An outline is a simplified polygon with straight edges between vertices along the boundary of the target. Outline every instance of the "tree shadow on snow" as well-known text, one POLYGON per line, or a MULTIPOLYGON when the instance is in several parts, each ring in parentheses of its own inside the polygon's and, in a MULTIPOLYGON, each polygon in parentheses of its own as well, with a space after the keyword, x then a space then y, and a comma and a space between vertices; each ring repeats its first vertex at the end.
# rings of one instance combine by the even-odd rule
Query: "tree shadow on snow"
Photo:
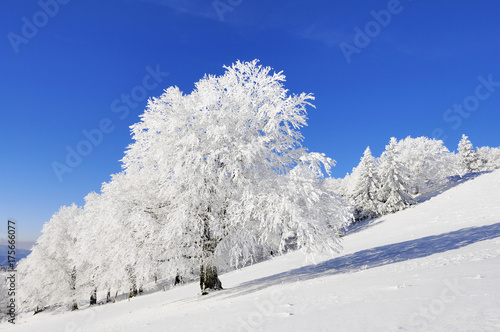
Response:
POLYGON ((383 246, 365 250, 339 257, 314 265, 307 266, 259 279, 247 282, 220 294, 232 297, 253 293, 275 285, 312 279, 325 276, 354 273, 358 271, 429 256, 433 254, 461 248, 475 243, 500 237, 500 222, 492 225, 466 228, 456 231, 383 246))

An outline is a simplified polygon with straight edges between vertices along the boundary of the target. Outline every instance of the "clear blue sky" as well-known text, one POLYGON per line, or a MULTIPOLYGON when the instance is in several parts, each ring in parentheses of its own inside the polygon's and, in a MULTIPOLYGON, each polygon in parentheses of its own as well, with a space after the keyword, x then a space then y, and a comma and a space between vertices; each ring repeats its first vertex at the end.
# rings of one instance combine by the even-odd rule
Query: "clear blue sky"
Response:
POLYGON ((7 218, 14 218, 18 224, 19 241, 32 241, 38 236, 42 226, 61 205, 82 204, 84 195, 92 191, 99 191, 101 183, 109 180, 110 174, 119 172, 124 149, 131 142, 129 128, 143 111, 148 96, 159 96, 167 86, 177 85, 187 94, 205 73, 223 74, 223 65, 239 60, 260 59, 262 64, 284 72, 287 77, 286 87, 293 93, 313 92, 317 109, 309 111, 309 127, 304 129, 305 145, 312 151, 323 152, 338 161, 332 176, 342 177, 357 164, 366 146, 370 145, 374 154, 379 156, 390 137, 433 136, 437 127, 450 150, 455 150, 462 133, 468 134, 474 146, 500 146, 500 70, 500 3, 494 0, 474 1, 323 1, 177 0, 58 0, 27 1, 5 0, 0 2, 0 98, 1 102, 0 153, 0 240, 5 240, 7 218), (69 148, 89 152, 83 131, 91 132, 102 124, 106 130, 101 142, 79 161, 73 160, 72 173, 63 173, 61 182, 53 168, 53 162, 65 163, 69 148))

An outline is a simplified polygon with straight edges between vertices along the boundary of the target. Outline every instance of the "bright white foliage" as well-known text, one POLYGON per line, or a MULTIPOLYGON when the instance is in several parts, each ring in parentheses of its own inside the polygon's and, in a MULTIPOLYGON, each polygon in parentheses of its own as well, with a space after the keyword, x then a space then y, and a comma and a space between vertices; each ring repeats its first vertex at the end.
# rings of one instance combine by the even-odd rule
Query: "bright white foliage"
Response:
POLYGON ((466 135, 463 134, 461 139, 458 145, 458 152, 459 162, 461 167, 460 174, 461 175, 468 173, 480 171, 480 161, 477 154, 473 149, 473 145, 466 135))
MULTIPOLYGON (((457 156, 449 152, 442 141, 423 137, 408 137, 399 141, 393 137, 380 158, 375 159, 365 151, 365 155, 358 166, 349 174, 344 179, 335 181, 335 190, 350 199, 355 208, 357 219, 361 219, 373 217, 379 214, 385 214, 395 212, 414 204, 416 196, 423 196, 436 191, 443 187, 451 176, 456 175, 460 170, 457 160, 457 156)), ((484 149, 485 159, 491 159, 488 152, 484 149)))
POLYGON ((359 164, 353 171, 351 178, 352 184, 351 189, 349 193, 349 197, 355 207, 355 215, 356 219, 361 220, 375 217, 379 215, 380 205, 379 197, 380 183, 379 177, 377 173, 377 163, 375 159, 372 155, 369 147, 367 147, 359 164))
POLYGON ((61 208, 44 227, 43 233, 30 255, 20 263, 23 309, 87 301, 92 291, 98 289, 100 298, 109 291, 122 293, 142 286, 157 278, 192 277, 201 264, 217 265, 223 269, 244 265, 296 248, 314 251, 339 251, 339 230, 348 222, 350 215, 343 200, 324 186, 323 171, 329 171, 334 161, 318 153, 310 153, 300 144, 303 139, 300 128, 306 124, 306 108, 314 98, 311 94, 289 95, 282 85, 286 77, 254 62, 238 62, 227 68, 223 76, 206 76, 196 84, 194 92, 185 95, 176 87, 169 87, 161 97, 150 100, 140 122, 131 127, 135 143, 130 145, 123 160, 124 172, 113 175, 110 182, 104 183, 100 194, 89 193, 83 210, 74 205, 61 208))
POLYGON ((156 234, 165 247, 166 259, 178 269, 182 269, 182 261, 192 267, 192 261, 212 261, 239 266, 286 250, 290 242, 294 242, 297 248, 335 251, 339 249, 337 234, 349 216, 340 206, 340 198, 322 189, 319 180, 322 176, 322 167, 328 171, 334 161, 319 153, 309 153, 301 146, 302 136, 299 129, 306 124, 306 107, 313 98, 311 94, 289 95, 282 85, 285 78, 281 73, 270 73, 270 68, 257 65, 257 61, 245 63, 238 62, 227 68, 223 76, 206 76, 197 83, 193 92, 185 96, 177 87, 168 88, 161 97, 150 100, 140 122, 132 127, 134 142, 129 148, 123 161, 127 175, 134 181, 141 180, 145 188, 141 196, 151 198, 142 203, 143 208, 151 213, 161 226, 156 234))
POLYGON ((481 147, 476 149, 476 153, 478 154, 478 158, 480 165, 480 171, 489 171, 500 168, 500 147, 496 148, 485 147, 481 147))
POLYGON ((458 169, 454 157, 444 145, 442 141, 423 137, 412 138, 408 137, 398 142, 395 148, 397 152, 399 162, 404 166, 408 172, 409 177, 408 184, 411 189, 411 195, 424 194, 430 191, 434 188, 439 185, 449 177, 458 173, 458 169))
POLYGON ((415 203, 415 202, 410 193, 410 187, 409 183, 410 179, 410 175, 408 170, 401 161, 401 156, 397 148, 397 142, 396 138, 392 137, 383 154, 382 154, 379 168, 380 184, 379 199, 382 203, 380 211, 381 214, 386 214, 396 212, 402 210, 415 203))
POLYGON ((29 310, 37 307, 43 307, 50 304, 67 305, 73 304, 77 300, 76 287, 76 282, 80 276, 80 272, 76 268, 80 255, 78 239, 79 235, 78 219, 83 211, 74 204, 70 206, 64 206, 43 226, 42 233, 29 256, 21 261, 18 266, 19 277, 18 298, 21 310, 29 310))

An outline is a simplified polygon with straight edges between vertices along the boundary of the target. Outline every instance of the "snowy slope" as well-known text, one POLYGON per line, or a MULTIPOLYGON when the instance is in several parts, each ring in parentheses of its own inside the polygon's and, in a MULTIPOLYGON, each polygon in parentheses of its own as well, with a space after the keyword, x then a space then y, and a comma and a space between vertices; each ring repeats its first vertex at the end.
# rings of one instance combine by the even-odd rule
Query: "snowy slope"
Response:
POLYGON ((500 171, 495 171, 461 184, 410 209, 374 220, 343 237, 344 252, 335 258, 316 256, 312 257, 296 252, 220 276, 225 290, 205 296, 197 296, 199 289, 195 283, 113 304, 62 313, 44 312, 37 315, 25 314, 18 317, 16 327, 6 323, 0 324, 0 330, 13 331, 452 331, 500 331, 500 171))

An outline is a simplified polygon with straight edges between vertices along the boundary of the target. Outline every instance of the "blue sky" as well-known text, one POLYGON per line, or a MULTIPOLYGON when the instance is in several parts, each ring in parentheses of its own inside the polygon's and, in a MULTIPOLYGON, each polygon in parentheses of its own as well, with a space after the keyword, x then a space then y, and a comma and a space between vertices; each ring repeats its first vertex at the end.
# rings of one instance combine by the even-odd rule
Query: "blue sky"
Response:
POLYGON ((475 146, 500 146, 500 140, 500 3, 494 0, 445 2, 419 0, 363 1, 321 1, 177 0, 55 0, 27 1, 5 0, 0 3, 0 98, 1 102, 0 153, 0 195, 1 243, 5 240, 7 217, 18 221, 18 241, 34 241, 42 226, 61 205, 83 204, 83 196, 92 191, 99 191, 102 182, 108 181, 110 174, 119 172, 124 149, 131 141, 129 128, 143 111, 149 96, 159 96, 166 87, 176 85, 187 94, 204 74, 223 74, 223 64, 229 65, 237 60, 260 59, 262 64, 284 72, 287 77, 286 87, 293 93, 314 92, 316 109, 309 110, 309 126, 303 130, 306 146, 312 151, 323 152, 338 162, 332 176, 342 177, 356 165, 367 145, 379 156, 391 137, 424 136, 443 138, 450 150, 455 150, 462 133, 467 134, 475 146), (55 173, 54 162, 67 165, 68 153, 78 150, 87 154, 79 160, 69 157, 71 172, 55 173), (91 135, 95 144, 86 142, 91 135))

